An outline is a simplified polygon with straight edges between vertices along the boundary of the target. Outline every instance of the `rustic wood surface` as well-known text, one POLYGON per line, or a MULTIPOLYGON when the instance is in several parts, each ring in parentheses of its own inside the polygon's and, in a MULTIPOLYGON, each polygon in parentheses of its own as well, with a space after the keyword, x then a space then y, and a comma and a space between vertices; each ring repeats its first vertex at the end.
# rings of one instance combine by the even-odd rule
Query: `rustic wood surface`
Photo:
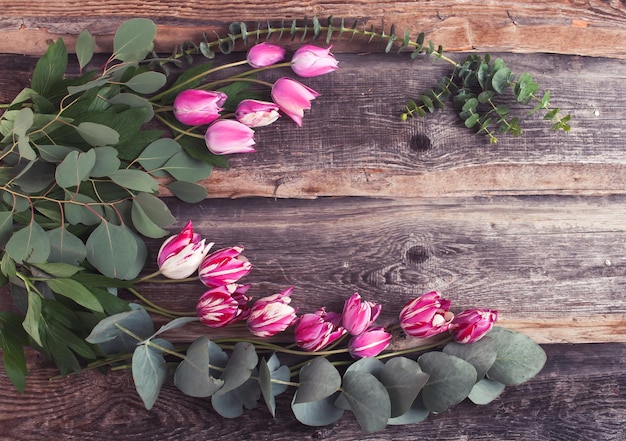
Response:
MULTIPOLYGON (((487 407, 463 403, 418 425, 391 427, 379 434, 363 435, 351 415, 323 429, 307 427, 295 422, 286 396, 279 399, 276 420, 261 405, 234 421, 219 417, 205 400, 185 398, 169 383, 152 411, 144 410, 127 372, 104 375, 95 372, 49 381, 55 370, 33 353, 29 354, 30 377, 24 395, 14 391, 0 369, 0 441, 52 439, 79 440, 199 440, 229 437, 242 439, 415 440, 622 440, 626 438, 626 256, 626 108, 619 89, 626 78, 626 4, 622 1, 507 1, 485 6, 478 2, 380 2, 268 3, 233 1, 226 8, 213 2, 106 2, 34 1, 24 4, 1 0, 0 101, 5 102, 27 85, 36 59, 25 55, 41 55, 50 40, 62 36, 70 43, 85 26, 98 35, 98 50, 109 51, 112 32, 125 17, 149 17, 159 24, 158 48, 166 52, 186 38, 199 39, 202 31, 223 30, 231 20, 271 20, 309 16, 361 17, 366 24, 395 23, 416 33, 422 30, 461 60, 469 50, 497 52, 517 72, 528 71, 553 92, 553 103, 574 118, 571 133, 552 133, 539 116, 526 117, 524 137, 501 136, 498 145, 466 132, 451 109, 421 120, 399 121, 402 104, 448 71, 450 65, 389 54, 367 54, 372 48, 362 44, 337 44, 340 71, 306 82, 321 93, 299 129, 286 119, 257 132, 257 153, 233 157, 230 170, 216 170, 206 184, 210 199, 193 206, 167 199, 180 227, 188 219, 218 246, 242 244, 256 269, 249 276, 255 298, 294 285, 294 305, 309 313, 323 304, 334 310, 354 291, 383 304, 382 322, 391 322, 405 300, 431 289, 439 289, 458 307, 485 306, 499 309, 502 325, 525 333, 544 345, 549 358, 545 368, 533 381, 510 389, 487 407)), ((171 287, 146 287, 152 299, 172 308, 193 309, 197 294, 171 287)), ((0 297, 0 310, 12 307, 6 295, 0 297)), ((196 328, 174 335, 186 339, 196 328)))

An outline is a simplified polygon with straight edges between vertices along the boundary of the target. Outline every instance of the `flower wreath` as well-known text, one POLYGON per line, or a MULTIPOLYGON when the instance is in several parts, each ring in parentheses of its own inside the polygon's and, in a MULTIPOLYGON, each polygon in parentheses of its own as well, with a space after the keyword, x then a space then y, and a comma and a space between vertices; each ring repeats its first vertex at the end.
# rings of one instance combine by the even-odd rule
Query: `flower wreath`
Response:
POLYGON ((254 268, 238 246, 217 250, 188 223, 180 232, 167 238, 159 249, 156 274, 142 274, 148 254, 144 238, 161 238, 171 234, 165 229, 175 221, 166 204, 156 194, 162 184, 183 201, 194 203, 206 198, 206 189, 197 183, 209 175, 213 166, 227 166, 225 154, 254 152, 254 133, 285 115, 299 126, 318 93, 288 74, 271 83, 261 77, 269 69, 287 69, 300 78, 329 74, 339 68, 330 46, 333 35, 350 34, 381 42, 387 51, 410 52, 412 57, 431 56, 453 63, 453 73, 407 104, 402 117, 423 116, 453 101, 465 126, 496 141, 495 131, 521 135, 520 119, 498 100, 510 92, 517 103, 536 105, 555 130, 569 130, 569 116, 562 117, 528 72, 515 76, 503 61, 472 55, 460 63, 449 59, 420 33, 416 40, 385 33, 335 22, 331 16, 325 26, 317 20, 248 29, 244 23, 233 24, 228 36, 195 44, 187 42, 165 59, 152 52, 156 26, 148 19, 133 19, 121 24, 115 35, 113 52, 98 69, 88 70, 94 59, 94 38, 84 30, 75 44, 79 74, 68 75, 68 54, 62 38, 51 44, 34 69, 32 83, 7 104, 0 120, 2 151, 0 170, 0 283, 9 286, 19 312, 0 312, 0 341, 6 373, 17 390, 25 389, 27 372, 24 349, 27 345, 49 356, 63 375, 103 366, 132 369, 136 390, 148 410, 153 406, 173 364, 173 383, 185 396, 209 397, 217 414, 235 418, 262 399, 275 416, 277 395, 295 389, 290 407, 298 420, 310 426, 335 423, 346 411, 352 411, 365 432, 379 431, 389 424, 414 424, 467 398, 480 405, 497 398, 506 385, 519 385, 540 372, 547 358, 542 348, 525 335, 496 326, 497 310, 475 309, 452 313, 450 301, 433 291, 407 302, 399 312, 397 323, 385 326, 376 323, 382 307, 354 293, 346 299, 342 311, 301 312, 290 305, 293 286, 253 301, 247 294, 249 286, 241 281, 254 268), (138 288, 164 278, 206 286, 193 315, 172 311, 154 304, 138 288), (211 328, 246 325, 250 338, 210 340, 206 331, 182 349, 168 341, 166 331, 193 324, 211 328), (326 47, 303 43, 286 63, 287 50, 269 40, 301 34, 304 41, 308 32, 313 40, 326 34, 326 47), (229 54, 240 41, 249 46, 244 60, 214 66, 215 50, 229 54), (285 338, 268 341, 292 327, 293 343, 285 338), (117 296, 118 289, 137 297, 134 303, 117 296), (155 331, 154 315, 169 320, 155 331), (170 134, 145 125, 154 120, 170 134), (202 54, 208 61, 198 62, 195 55, 202 54), (218 76, 229 68, 236 73, 218 76))

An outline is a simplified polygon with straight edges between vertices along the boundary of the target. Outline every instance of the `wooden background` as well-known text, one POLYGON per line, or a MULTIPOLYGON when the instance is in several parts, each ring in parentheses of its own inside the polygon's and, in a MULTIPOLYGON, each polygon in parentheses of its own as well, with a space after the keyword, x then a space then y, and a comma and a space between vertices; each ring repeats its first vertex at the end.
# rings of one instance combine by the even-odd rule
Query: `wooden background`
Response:
MULTIPOLYGON (((168 384, 152 411, 144 410, 128 374, 119 372, 105 376, 92 372, 53 381, 54 369, 34 353, 29 354, 30 376, 25 394, 14 392, 3 372, 0 377, 0 440, 203 440, 207 439, 340 440, 621 440, 626 439, 626 156, 626 109, 622 91, 626 78, 626 1, 514 1, 314 2, 182 1, 31 1, 25 4, 0 0, 0 101, 6 102, 27 84, 36 60, 50 41, 62 36, 70 47, 84 27, 98 35, 98 50, 110 50, 111 35, 123 19, 148 16, 159 25, 158 48, 165 52, 186 39, 199 39, 202 32, 224 31, 229 22, 336 16, 374 24, 393 23, 416 34, 421 30, 459 61, 472 51, 503 57, 515 72, 529 71, 553 93, 553 104, 573 116, 571 133, 555 133, 538 117, 526 118, 523 137, 501 136, 498 145, 466 132, 450 109, 422 120, 399 121, 403 103, 449 71, 447 64, 376 52, 372 45, 337 43, 340 71, 305 82, 321 93, 299 129, 286 118, 257 132, 257 153, 233 157, 229 171, 216 171, 206 183, 211 197, 198 206, 169 201, 180 228, 188 219, 218 246, 242 244, 256 269, 249 276, 255 298, 294 285, 294 305, 309 313, 321 305, 337 310, 354 291, 383 304, 382 322, 391 321, 405 301, 430 289, 439 289, 460 309, 473 306, 498 308, 502 325, 525 333, 541 343, 549 356, 544 370, 526 385, 508 388, 496 402, 480 407, 464 403, 415 426, 388 427, 384 433, 363 435, 351 415, 323 429, 303 426, 292 417, 287 395, 279 399, 276 420, 261 405, 235 421, 219 417, 205 400, 185 398, 168 384)), ((190 310, 201 293, 173 288, 149 291, 151 298, 165 306, 190 310)), ((6 295, 0 299, 0 310, 11 307, 6 295)))

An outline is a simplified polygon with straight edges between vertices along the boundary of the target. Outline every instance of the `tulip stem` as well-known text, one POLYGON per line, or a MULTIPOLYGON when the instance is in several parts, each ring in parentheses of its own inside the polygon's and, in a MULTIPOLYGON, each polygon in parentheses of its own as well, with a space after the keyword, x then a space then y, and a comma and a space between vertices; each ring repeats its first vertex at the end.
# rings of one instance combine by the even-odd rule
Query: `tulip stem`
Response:
POLYGON ((154 117, 158 119, 162 122, 172 130, 184 135, 197 138, 204 139, 204 135, 188 131, 177 127, 158 114, 156 112, 154 117))
POLYGON ((447 343, 452 340, 451 336, 440 341, 427 345, 420 346, 412 348, 409 348, 397 351, 393 351, 388 353, 379 354, 376 358, 380 359, 384 359, 400 355, 410 354, 416 352, 420 352, 438 347, 443 345, 447 343))
POLYGON ((152 311, 163 315, 170 318, 182 317, 187 316, 193 317, 197 314, 194 312, 179 312, 167 309, 160 306, 152 302, 145 297, 141 294, 134 288, 128 288, 127 290, 140 300, 150 307, 152 311))

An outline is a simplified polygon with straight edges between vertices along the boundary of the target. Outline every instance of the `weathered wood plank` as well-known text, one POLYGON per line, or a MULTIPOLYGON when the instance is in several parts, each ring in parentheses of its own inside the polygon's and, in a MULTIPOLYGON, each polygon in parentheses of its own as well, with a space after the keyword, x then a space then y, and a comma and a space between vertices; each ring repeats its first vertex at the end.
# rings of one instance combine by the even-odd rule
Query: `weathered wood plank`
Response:
POLYGON ((168 52, 173 45, 188 39, 201 40, 203 31, 211 34, 215 31, 224 32, 231 21, 246 21, 250 22, 311 17, 361 18, 366 26, 380 26, 382 21, 396 23, 399 29, 408 28, 414 35, 424 30, 432 40, 452 51, 465 51, 548 52, 625 58, 626 12, 623 2, 594 0, 582 3, 563 0, 546 2, 540 0, 524 1, 502 1, 491 4, 486 8, 482 2, 440 1, 398 3, 390 0, 373 3, 364 1, 346 3, 334 1, 300 3, 291 1, 272 4, 264 2, 234 0, 225 7, 223 3, 194 0, 174 4, 157 1, 100 2, 92 0, 82 1, 79 6, 71 0, 52 2, 42 0, 24 3, 1 0, 0 6, 4 16, 0 25, 0 42, 5 53, 42 54, 49 40, 64 35, 72 46, 78 33, 84 28, 104 36, 99 43, 99 50, 110 51, 111 35, 122 20, 128 17, 149 17, 160 25, 158 47, 168 52))
MULTIPOLYGON (((341 69, 329 76, 313 78, 306 81, 322 94, 306 114, 303 128, 298 128, 286 117, 275 124, 257 131, 257 153, 232 157, 230 171, 217 170, 206 183, 211 197, 237 197, 250 196, 310 198, 321 196, 426 197, 518 194, 605 195, 626 193, 626 126, 626 106, 621 98, 607 99, 611 92, 605 85, 623 83, 626 79, 624 61, 565 56, 501 54, 515 72, 532 71, 541 85, 552 90, 553 104, 573 116, 572 132, 555 134, 539 116, 525 117, 525 134, 521 137, 502 135, 498 144, 490 145, 486 137, 471 134, 456 117, 456 112, 451 106, 442 113, 403 122, 398 117, 405 102, 431 86, 451 68, 445 62, 411 61, 407 56, 338 54, 341 69), (328 130, 328 121, 332 121, 332 129, 328 130)), ((0 101, 9 101, 28 83, 35 61, 32 57, 0 56, 0 101)), ((527 109, 508 103, 524 117, 527 109)), ((274 77, 288 72, 274 72, 274 77)))
MULTIPOLYGON (((547 439, 557 441, 618 441, 626 438, 626 403, 624 399, 626 344, 550 345, 544 346, 548 356, 546 366, 533 380, 521 386, 507 388, 501 397, 488 405, 478 406, 464 402, 417 425, 405 426, 388 426, 384 433, 364 434, 351 414, 345 414, 338 423, 320 428, 303 426, 294 419, 289 406, 289 393, 277 398, 277 418, 273 420, 261 402, 238 419, 224 419, 213 411, 208 400, 185 397, 169 382, 164 386, 159 399, 151 411, 145 411, 136 393, 129 373, 117 372, 104 376, 95 372, 49 381, 56 372, 42 361, 31 360, 30 366, 34 368, 25 393, 20 394, 10 388, 4 388, 0 396, 0 441, 55 439, 90 441, 118 439, 142 441, 149 439, 170 440, 245 439, 285 441, 299 440, 353 440, 357 438, 366 441, 431 439, 442 440, 547 439)), ((4 372, 0 370, 0 385, 8 382, 4 372)))

